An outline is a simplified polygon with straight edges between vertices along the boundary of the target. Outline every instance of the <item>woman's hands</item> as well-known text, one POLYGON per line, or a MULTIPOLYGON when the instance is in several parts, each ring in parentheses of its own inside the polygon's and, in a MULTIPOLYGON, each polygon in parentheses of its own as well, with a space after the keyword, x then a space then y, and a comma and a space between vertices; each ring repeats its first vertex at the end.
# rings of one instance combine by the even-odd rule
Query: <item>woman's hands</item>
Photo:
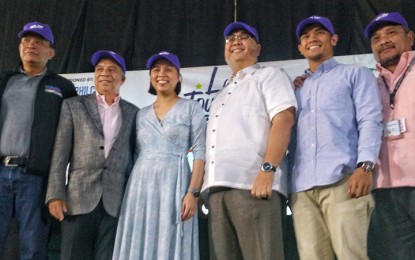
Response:
POLYGON ((185 221, 193 217, 197 211, 197 199, 191 192, 187 192, 184 198, 183 199, 182 204, 181 217, 182 221, 185 221))

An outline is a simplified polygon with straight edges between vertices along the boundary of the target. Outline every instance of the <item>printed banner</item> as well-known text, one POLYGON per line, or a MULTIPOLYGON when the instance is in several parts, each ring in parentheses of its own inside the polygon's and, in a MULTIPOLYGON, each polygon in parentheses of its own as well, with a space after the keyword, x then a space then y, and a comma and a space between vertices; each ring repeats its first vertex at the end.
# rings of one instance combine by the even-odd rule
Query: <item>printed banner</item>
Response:
MULTIPOLYGON (((197 100, 203 106, 207 120, 211 104, 216 94, 226 83, 232 73, 228 65, 221 66, 214 66, 183 68, 181 69, 182 79, 182 88, 180 96, 185 98, 197 100)), ((155 96, 148 93, 148 90, 150 82, 148 69, 140 71, 127 71, 126 76, 126 81, 121 88, 121 97, 133 103, 141 108, 152 104, 155 100, 155 96)), ((77 90, 79 95, 89 94, 95 92, 94 81, 94 73, 79 73, 75 74, 64 74, 62 75, 73 82, 77 90)), ((292 79, 303 74, 308 65, 304 58, 299 60, 291 60, 268 62, 259 62, 263 66, 276 66, 284 69, 292 79)), ((367 67, 376 73, 375 66, 376 63, 372 54, 364 54, 362 55, 357 55, 339 56, 335 57, 338 62, 348 64, 355 64, 362 65, 367 67)))

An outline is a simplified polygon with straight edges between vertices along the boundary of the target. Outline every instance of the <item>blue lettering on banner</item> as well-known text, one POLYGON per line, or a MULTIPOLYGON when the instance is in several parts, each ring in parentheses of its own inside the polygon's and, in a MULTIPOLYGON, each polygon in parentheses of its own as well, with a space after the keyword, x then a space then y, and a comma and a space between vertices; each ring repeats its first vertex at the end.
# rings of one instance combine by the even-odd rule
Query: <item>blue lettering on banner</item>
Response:
POLYGON ((95 91, 95 87, 93 86, 75 86, 76 90, 79 96, 80 95, 85 95, 93 93, 95 91))
MULTIPOLYGON (((210 97, 211 94, 214 94, 221 90, 219 89, 212 89, 218 68, 219 67, 214 67, 211 76, 208 88, 206 92, 201 91, 202 87, 200 83, 196 85, 196 90, 194 90, 190 92, 184 94, 184 96, 189 98, 195 100, 200 103, 202 107, 205 112, 206 121, 208 121, 209 117, 210 106, 214 99, 214 97, 210 97), (207 97, 200 97, 200 95, 207 95, 207 97)), ((222 86, 222 87, 226 85, 226 80, 222 86)))

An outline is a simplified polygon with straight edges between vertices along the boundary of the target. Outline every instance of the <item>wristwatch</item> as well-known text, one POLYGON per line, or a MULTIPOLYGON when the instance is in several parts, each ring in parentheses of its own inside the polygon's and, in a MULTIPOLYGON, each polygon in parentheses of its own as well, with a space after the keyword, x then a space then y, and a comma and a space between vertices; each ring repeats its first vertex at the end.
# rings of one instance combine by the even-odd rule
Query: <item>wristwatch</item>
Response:
POLYGON ((276 172, 277 167, 273 165, 269 162, 264 162, 261 166, 261 170, 265 172, 276 172))
POLYGON ((373 162, 369 161, 362 161, 364 162, 359 162, 356 167, 357 168, 361 168, 366 172, 372 173, 374 171, 375 165, 373 162))
POLYGON ((195 198, 198 198, 200 195, 200 190, 195 189, 191 188, 190 187, 187 191, 192 194, 195 198))

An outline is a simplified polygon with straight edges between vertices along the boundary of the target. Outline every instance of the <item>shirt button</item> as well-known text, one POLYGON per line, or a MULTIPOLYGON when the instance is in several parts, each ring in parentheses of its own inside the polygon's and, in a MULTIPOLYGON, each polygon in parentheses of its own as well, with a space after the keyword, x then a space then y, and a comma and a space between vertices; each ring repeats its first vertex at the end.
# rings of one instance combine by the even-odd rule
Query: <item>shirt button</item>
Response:
POLYGON ((222 106, 224 106, 224 103, 222 103, 222 106))
POLYGON ((216 117, 220 116, 218 115, 214 116, 216 117))
POLYGON ((232 92, 228 92, 228 95, 232 94, 230 93, 232 92))
POLYGON ((212 132, 215 132, 217 130, 213 129, 212 132))
POLYGON ((211 164, 214 164, 214 161, 212 161, 211 164))
POLYGON ((102 150, 104 149, 104 146, 102 146, 98 147, 102 150))
POLYGON ((214 144, 213 146, 212 144, 212 148, 215 148, 214 144))

